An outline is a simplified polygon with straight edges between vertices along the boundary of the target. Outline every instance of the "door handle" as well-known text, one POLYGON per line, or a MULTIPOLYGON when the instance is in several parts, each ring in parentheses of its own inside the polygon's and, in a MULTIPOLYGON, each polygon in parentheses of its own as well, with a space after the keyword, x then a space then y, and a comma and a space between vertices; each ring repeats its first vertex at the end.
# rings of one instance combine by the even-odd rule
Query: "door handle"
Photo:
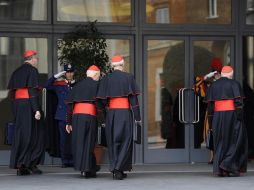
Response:
POLYGON ((195 102, 194 110, 195 114, 194 121, 191 123, 198 123, 200 119, 200 100, 199 96, 195 94, 194 99, 195 97, 195 101, 194 104, 195 102))
POLYGON ((44 120, 46 116, 47 106, 47 92, 46 88, 43 88, 42 93, 42 110, 44 113, 44 120))
MULTIPOLYGON (((194 90, 195 89, 187 88, 181 88, 179 91, 179 121, 182 123, 187 124, 191 124, 198 123, 200 120, 200 100, 199 96, 197 96, 194 90), (188 121, 187 122, 185 112, 186 114, 185 106, 186 108, 185 93, 187 91, 189 91, 194 94, 194 114, 193 119, 188 117, 188 121)), ((190 102, 191 100, 190 95, 187 97, 190 102)), ((190 103, 189 106, 191 105, 190 103)))
POLYGON ((186 88, 181 88, 179 91, 179 121, 182 123, 188 123, 185 119, 185 106, 184 95, 184 91, 188 89, 186 88))

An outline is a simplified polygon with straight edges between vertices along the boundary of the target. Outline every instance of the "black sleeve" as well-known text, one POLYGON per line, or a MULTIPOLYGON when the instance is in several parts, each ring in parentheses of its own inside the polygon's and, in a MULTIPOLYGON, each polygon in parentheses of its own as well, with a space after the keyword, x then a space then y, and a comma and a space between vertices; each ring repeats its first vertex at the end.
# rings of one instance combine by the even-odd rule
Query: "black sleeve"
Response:
POLYGON ((207 107, 209 117, 210 115, 211 117, 214 113, 214 102, 213 101, 209 101, 207 107))
POLYGON ((74 104, 71 103, 67 104, 66 119, 67 126, 68 125, 72 125, 72 117, 73 109, 73 105, 74 104))
POLYGON ((97 110, 97 119, 99 124, 105 123, 106 114, 107 100, 101 99, 99 99, 99 100, 95 102, 95 103, 97 110))
POLYGON ((234 101, 235 109, 236 107, 237 120, 238 120, 242 121, 243 119, 243 99, 241 98, 236 98, 234 101))
POLYGON ((38 96, 38 89, 36 88, 28 88, 28 93, 29 91, 30 100, 29 98, 32 108, 33 112, 40 111, 38 96))
POLYGON ((11 101, 11 109, 13 114, 15 114, 15 105, 13 100, 15 99, 15 90, 9 90, 8 95, 8 96, 11 101))
POLYGON ((131 95, 130 94, 129 99, 131 106, 132 112, 133 110, 134 117, 136 121, 140 121, 141 120, 140 113, 139 105, 137 95, 131 95))
POLYGON ((214 102, 213 101, 209 101, 207 106, 208 118, 209 127, 211 130, 212 126, 212 122, 214 113, 214 102))

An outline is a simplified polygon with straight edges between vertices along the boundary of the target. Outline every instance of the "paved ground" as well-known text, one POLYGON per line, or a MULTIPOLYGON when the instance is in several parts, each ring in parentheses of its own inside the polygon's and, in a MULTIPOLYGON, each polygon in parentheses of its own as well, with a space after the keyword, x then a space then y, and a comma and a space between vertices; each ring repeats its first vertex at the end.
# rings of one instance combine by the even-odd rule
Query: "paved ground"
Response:
POLYGON ((98 174, 97 178, 93 179, 85 179, 80 177, 78 172, 76 172, 71 168, 64 168, 48 166, 39 167, 44 171, 44 175, 18 176, 15 175, 15 170, 11 170, 6 167, 0 167, 0 190, 68 190, 102 190, 115 190, 137 190, 141 189, 148 190, 164 190, 168 189, 173 190, 215 190, 213 189, 222 190, 250 190, 254 188, 254 163, 250 163, 248 167, 249 171, 246 175, 239 177, 229 177, 225 178, 212 176, 212 166, 205 164, 179 164, 157 165, 148 165, 134 166, 134 170, 130 173, 128 175, 127 179, 120 181, 112 180, 112 176, 107 170, 107 166, 103 166, 101 170, 98 174))

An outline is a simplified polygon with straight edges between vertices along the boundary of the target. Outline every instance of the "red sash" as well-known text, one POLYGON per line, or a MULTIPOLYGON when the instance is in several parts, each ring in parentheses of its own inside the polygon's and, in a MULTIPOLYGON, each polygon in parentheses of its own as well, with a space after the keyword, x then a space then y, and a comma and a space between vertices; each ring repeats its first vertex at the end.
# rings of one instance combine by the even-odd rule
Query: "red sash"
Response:
POLYGON ((94 115, 95 117, 96 113, 96 108, 94 104, 86 103, 76 103, 74 106, 73 114, 85 114, 94 115))
POLYGON ((235 100, 218 100, 216 101, 215 102, 214 111, 226 111, 235 110, 234 101, 235 100))
POLYGON ((129 101, 127 97, 120 97, 118 98, 111 98, 109 101, 109 108, 112 109, 128 109, 130 108, 129 101))

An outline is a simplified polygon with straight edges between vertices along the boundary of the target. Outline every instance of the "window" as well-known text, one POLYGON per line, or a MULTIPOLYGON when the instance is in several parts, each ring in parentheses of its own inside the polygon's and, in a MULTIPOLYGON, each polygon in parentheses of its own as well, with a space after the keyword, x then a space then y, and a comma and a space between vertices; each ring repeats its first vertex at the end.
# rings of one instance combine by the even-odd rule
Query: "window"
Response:
POLYGON ((161 9, 157 9, 156 12, 156 23, 170 23, 169 18, 169 9, 167 8, 159 8, 161 9))
POLYGON ((231 24, 232 8, 232 0, 155 0, 157 1, 151 0, 146 0, 146 22, 150 24, 155 24, 159 23, 168 24, 231 24))
POLYGON ((254 25, 254 0, 247 0, 246 15, 246 24, 252 25, 253 23, 254 25))
POLYGON ((209 0, 209 14, 208 18, 218 18, 217 11, 217 0, 209 0))
POLYGON ((131 21, 131 0, 70 0, 57 0, 57 21, 66 21, 81 22, 85 22, 97 20, 99 22, 111 22, 130 23, 131 21))
POLYGON ((47 20, 47 0, 0 0, 0 21, 8 21, 12 20, 17 21, 43 21, 47 20))

